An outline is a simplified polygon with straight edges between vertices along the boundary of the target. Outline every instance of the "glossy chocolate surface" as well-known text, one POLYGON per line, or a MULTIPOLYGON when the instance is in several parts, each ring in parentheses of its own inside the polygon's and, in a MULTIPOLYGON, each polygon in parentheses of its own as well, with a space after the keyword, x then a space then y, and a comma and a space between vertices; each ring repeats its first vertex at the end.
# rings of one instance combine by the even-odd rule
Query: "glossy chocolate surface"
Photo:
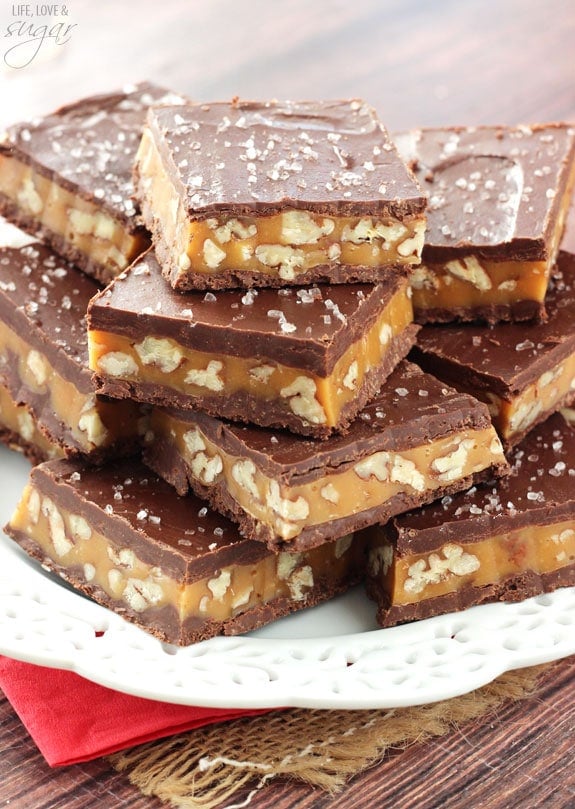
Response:
POLYGON ((172 289, 163 277, 154 252, 150 251, 92 301, 88 318, 90 328, 141 340, 147 335, 170 338, 182 345, 198 350, 242 357, 265 357, 289 366, 303 368, 323 376, 328 375, 344 350, 362 334, 381 312, 384 306, 406 281, 400 276, 392 276, 378 284, 324 285, 304 288, 243 290, 180 293, 172 289))
POLYGON ((129 86, 116 92, 85 98, 63 107, 44 117, 14 125, 8 129, 6 141, 0 145, 0 151, 32 165, 36 171, 83 198, 88 199, 118 218, 136 225, 137 211, 133 198, 132 168, 147 110, 151 104, 178 103, 183 97, 150 83, 129 86))
POLYGON ((266 102, 236 101, 229 103, 195 104, 151 110, 148 116, 148 125, 167 169, 192 218, 202 218, 219 213, 249 214, 253 213, 270 214, 293 208, 341 215, 390 214, 403 216, 421 213, 426 205, 421 190, 402 162, 373 109, 361 100, 345 101, 266 102))
POLYGON ((100 290, 98 284, 67 262, 48 247, 1 220, 0 225, 0 320, 25 341, 45 355, 56 370, 65 378, 71 381, 83 392, 93 391, 89 368, 85 315, 89 300, 100 290))
POLYGON ((472 254, 496 260, 535 260, 548 258, 550 243, 575 153, 575 128, 562 124, 514 127, 475 127, 429 128, 396 134, 394 140, 401 155, 412 168, 429 199, 427 232, 423 253, 423 262, 444 261, 460 256, 472 254))
POLYGON ((33 469, 30 477, 40 491, 53 496, 56 503, 85 518, 91 527, 122 547, 131 547, 142 561, 161 567, 164 573, 178 578, 185 583, 211 575, 220 565, 250 563, 269 553, 261 544, 242 539, 235 525, 209 508, 205 502, 193 496, 179 497, 172 488, 136 460, 127 460, 100 468, 93 468, 74 461, 59 461, 49 462, 33 469))
POLYGON ((472 542, 523 527, 549 524, 575 518, 575 428, 567 423, 561 415, 555 413, 545 422, 535 427, 509 455, 511 473, 498 481, 475 486, 465 492, 452 495, 423 508, 395 517, 392 524, 397 543, 398 553, 417 553, 432 550, 446 542, 472 542))
POLYGON ((31 484, 43 505, 62 518, 63 512, 84 526, 83 542, 89 543, 93 536, 103 555, 104 570, 112 558, 121 567, 133 558, 137 566, 149 565, 151 575, 171 580, 175 597, 157 605, 153 595, 147 601, 145 580, 129 579, 122 598, 111 595, 98 578, 86 572, 91 564, 83 565, 77 561, 67 564, 46 548, 41 534, 36 537, 34 528, 22 528, 17 517, 6 526, 7 533, 34 559, 78 590, 164 641, 184 646, 217 635, 234 635, 254 629, 275 619, 333 597, 358 581, 365 567, 365 546, 361 538, 354 544, 345 563, 334 570, 319 558, 294 558, 294 564, 318 564, 305 595, 299 592, 297 582, 274 590, 273 567, 282 581, 281 560, 272 555, 263 544, 241 538, 237 527, 194 496, 178 497, 174 490, 135 460, 97 469, 70 460, 45 463, 32 469, 31 484), (255 576, 255 587, 260 563, 273 579, 264 583, 253 605, 236 609, 226 617, 218 617, 199 606, 199 612, 187 610, 187 586, 207 585, 217 600, 216 583, 222 573, 247 577, 255 576), (127 594, 129 587, 135 588, 131 596, 127 594))

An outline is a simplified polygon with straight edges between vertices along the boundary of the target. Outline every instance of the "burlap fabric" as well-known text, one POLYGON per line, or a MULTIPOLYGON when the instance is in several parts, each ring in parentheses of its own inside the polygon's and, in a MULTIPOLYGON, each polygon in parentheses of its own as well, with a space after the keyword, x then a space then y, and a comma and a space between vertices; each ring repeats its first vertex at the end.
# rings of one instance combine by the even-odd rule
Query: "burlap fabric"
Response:
POLYGON ((469 694, 429 705, 402 709, 357 711, 290 709, 209 727, 164 740, 143 745, 109 757, 114 768, 127 774, 131 782, 145 794, 155 796, 170 806, 186 809, 232 809, 235 794, 242 790, 241 806, 248 806, 251 798, 277 777, 297 779, 332 793, 341 789, 350 778, 378 762, 390 751, 448 733, 469 720, 491 713, 506 701, 521 699, 533 693, 539 678, 549 666, 539 666, 506 673, 491 683, 469 694))

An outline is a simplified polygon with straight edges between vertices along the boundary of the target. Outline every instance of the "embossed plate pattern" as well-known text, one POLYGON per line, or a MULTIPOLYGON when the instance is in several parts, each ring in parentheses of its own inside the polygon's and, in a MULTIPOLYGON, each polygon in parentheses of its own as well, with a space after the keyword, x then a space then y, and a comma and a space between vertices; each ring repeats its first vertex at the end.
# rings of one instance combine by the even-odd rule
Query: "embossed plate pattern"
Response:
MULTIPOLYGON (((401 707, 431 702, 465 693, 489 682, 505 671, 555 660, 575 653, 575 588, 567 588, 517 604, 493 604, 386 630, 375 628, 373 607, 359 588, 334 601, 286 618, 250 635, 234 638, 217 638, 182 649, 166 646, 116 615, 77 594, 30 561, 6 536, 0 537, 0 653, 28 662, 72 670, 97 683, 131 694, 174 703, 227 708, 259 708, 285 706, 350 709, 401 707)), ((0 478, 3 490, 0 514, 3 526, 16 504, 30 467, 24 459, 0 447, 0 478)))

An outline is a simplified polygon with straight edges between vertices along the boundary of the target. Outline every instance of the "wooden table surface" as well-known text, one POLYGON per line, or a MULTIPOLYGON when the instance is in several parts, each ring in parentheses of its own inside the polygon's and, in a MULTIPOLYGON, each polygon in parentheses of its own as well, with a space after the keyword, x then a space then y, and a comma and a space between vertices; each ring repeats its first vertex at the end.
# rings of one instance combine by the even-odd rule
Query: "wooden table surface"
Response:
MULTIPOLYGON (((196 100, 240 98, 325 98, 362 96, 375 106, 390 130, 414 126, 575 120, 575 3, 571 0, 401 0, 275 0, 173 0, 112 3, 75 0, 65 5, 69 41, 28 44, 13 32, 22 12, 15 3, 0 6, 0 125, 48 111, 75 98, 147 78, 187 93, 196 100)), ((476 721, 446 737, 398 753, 355 780, 336 799, 302 785, 274 782, 250 803, 253 808, 390 807, 421 809, 475 807, 564 809, 575 806, 575 769, 571 763, 575 729, 575 661, 572 657, 554 666, 536 697, 509 706, 483 721, 476 721)), ((127 809, 155 809, 162 804, 141 794, 103 760, 52 771, 44 762, 6 699, 0 699, 0 806, 15 809, 98 809, 121 806, 127 809)))

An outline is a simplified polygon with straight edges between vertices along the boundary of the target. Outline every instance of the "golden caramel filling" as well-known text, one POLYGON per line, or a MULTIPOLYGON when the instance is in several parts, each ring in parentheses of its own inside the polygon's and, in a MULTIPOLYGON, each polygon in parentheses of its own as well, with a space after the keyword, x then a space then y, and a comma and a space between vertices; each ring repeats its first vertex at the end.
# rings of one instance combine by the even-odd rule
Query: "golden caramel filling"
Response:
POLYGON ((191 476, 207 487, 222 483, 243 511, 271 529, 275 535, 284 540, 292 540, 307 528, 361 512, 385 503, 398 493, 405 492, 420 494, 431 492, 463 479, 496 463, 504 463, 503 450, 494 429, 464 430, 460 433, 400 452, 380 451, 347 465, 343 470, 323 475, 308 483, 291 486, 266 476, 250 458, 239 458, 224 452, 204 435, 201 431, 163 411, 155 410, 151 416, 149 441, 158 433, 175 446, 185 461, 191 476))
MULTIPOLYGON (((506 400, 492 393, 485 394, 485 399, 489 408, 493 423, 501 437, 506 441, 525 432, 544 414, 555 409, 558 403, 570 396, 575 397, 575 354, 572 354, 560 363, 544 373, 540 378, 525 388, 523 392, 510 400, 506 400)), ((477 390, 473 392, 478 398, 482 398, 481 392, 477 390)))
MULTIPOLYGON (((53 443, 44 435, 40 432, 31 413, 25 405, 19 405, 15 403, 6 387, 0 384, 0 428, 5 428, 18 435, 27 443, 37 448, 45 459, 64 458, 64 451, 57 444, 53 443)), ((13 446, 17 451, 19 446, 13 446)))
POLYGON ((403 221, 390 217, 381 220, 371 217, 350 217, 326 216, 303 210, 292 209, 276 215, 231 217, 227 215, 200 220, 190 220, 189 215, 163 166, 161 158, 149 132, 145 130, 137 156, 141 177, 140 182, 151 207, 161 213, 163 247, 178 271, 178 276, 185 278, 189 271, 213 276, 226 271, 253 273, 276 276, 286 282, 292 282, 300 275, 320 265, 377 266, 419 264, 423 242, 426 221, 423 214, 403 221))
MULTIPOLYGON (((319 579, 324 584, 343 583, 350 572, 356 569, 364 545, 354 541, 352 534, 304 553, 268 553, 259 560, 243 565, 232 565, 214 569, 212 576, 185 584, 164 573, 161 568, 144 563, 131 548, 114 546, 104 535, 94 530, 82 516, 63 508, 32 485, 28 483, 10 523, 11 528, 25 534, 39 546, 49 559, 68 570, 70 581, 99 587, 114 601, 137 613, 170 606, 175 609, 181 622, 191 618, 222 621, 278 598, 287 598, 297 602, 305 602, 307 595, 319 579)), ((182 547, 190 541, 182 537, 182 547)))
POLYGON ((449 594, 470 586, 477 587, 501 583, 511 577, 527 572, 541 574, 554 572, 575 562, 575 524, 573 519, 559 523, 540 526, 530 526, 469 543, 447 543, 432 552, 400 556, 395 553, 393 546, 379 537, 370 551, 369 574, 388 596, 390 607, 416 603, 449 594))
POLYGON ((575 182, 575 163, 568 179, 551 239, 547 260, 535 261, 491 261, 471 255, 445 263, 421 264, 414 272, 412 279, 414 310, 463 308, 470 309, 487 306, 509 306, 519 301, 529 301, 543 303, 547 289, 551 269, 555 261, 563 232, 575 182))
POLYGON ((47 228, 92 261, 104 268, 101 278, 107 281, 116 276, 149 246, 148 238, 139 232, 130 233, 122 222, 97 206, 44 177, 30 166, 12 157, 0 154, 0 192, 6 195, 26 215, 47 228))
POLYGON ((124 336, 94 330, 89 333, 90 368, 105 376, 165 386, 191 397, 218 396, 224 398, 243 391, 263 402, 276 401, 307 424, 336 426, 347 403, 354 401, 368 372, 381 364, 396 337, 412 322, 413 316, 409 287, 406 283, 393 297, 369 330, 343 353, 327 378, 271 360, 254 359, 228 355, 216 355, 182 346, 169 338, 149 336, 138 343, 124 336))
POLYGON ((443 264, 423 264, 415 270, 411 280, 413 291, 413 300, 414 310, 463 308, 468 309, 496 305, 509 306, 519 301, 534 301, 540 303, 544 300, 549 279, 550 265, 544 261, 528 262, 524 261, 492 262, 471 256, 443 264))
POLYGON ((20 382, 29 391, 31 400, 36 396, 48 396, 51 411, 62 424, 66 426, 74 440, 81 449, 88 453, 97 448, 109 446, 119 438, 138 435, 137 405, 129 401, 109 401, 97 398, 93 393, 82 392, 71 382, 62 377, 45 355, 28 344, 4 323, 0 323, 0 363, 6 363, 10 354, 18 357, 18 374, 20 382))

